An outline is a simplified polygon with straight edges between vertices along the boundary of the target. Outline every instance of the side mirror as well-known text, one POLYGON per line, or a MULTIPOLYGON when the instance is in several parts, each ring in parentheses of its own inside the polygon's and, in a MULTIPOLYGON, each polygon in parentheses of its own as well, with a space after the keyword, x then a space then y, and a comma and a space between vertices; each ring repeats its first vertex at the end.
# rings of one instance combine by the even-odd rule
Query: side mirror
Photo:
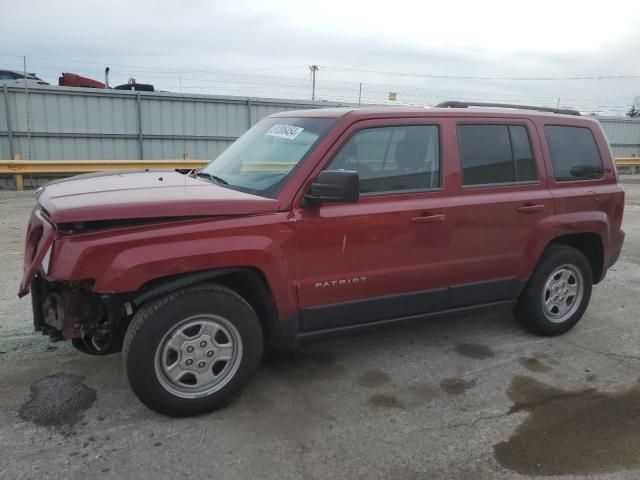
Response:
POLYGON ((359 175, 357 171, 335 170, 325 170, 320 173, 303 198, 302 207, 308 207, 318 205, 325 202, 357 202, 359 198, 359 175))

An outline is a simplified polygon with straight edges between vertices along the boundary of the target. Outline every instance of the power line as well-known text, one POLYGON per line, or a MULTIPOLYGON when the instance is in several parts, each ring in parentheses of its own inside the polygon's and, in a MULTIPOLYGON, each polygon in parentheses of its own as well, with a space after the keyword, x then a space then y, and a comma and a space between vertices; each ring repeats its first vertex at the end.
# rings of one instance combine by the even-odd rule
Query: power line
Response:
MULTIPOLYGON (((211 74, 234 75, 239 71, 256 71, 272 69, 272 70, 279 69, 304 68, 304 66, 267 67, 259 67, 251 69, 221 70, 191 69, 136 65, 125 64, 109 62, 101 62, 51 57, 29 56, 30 59, 52 62, 65 62, 92 65, 96 65, 117 67, 134 69, 137 71, 153 71, 159 73, 172 73, 176 74, 185 73, 198 73, 211 74)), ((1 56, 22 57, 8 54, 3 54, 1 56)), ((282 78, 287 79, 287 77, 272 77, 275 78, 282 78)), ((248 76, 249 74, 241 74, 248 76)), ((259 77, 260 75, 254 75, 259 77)))
MULTIPOLYGON (((367 92, 387 93, 390 88, 400 91, 403 97, 408 96, 417 98, 421 97, 442 98, 447 96, 451 97, 471 99, 491 97, 490 98, 500 97, 518 99, 531 99, 551 101, 556 102, 557 95, 543 96, 526 94, 462 90, 446 90, 406 85, 357 82, 353 81, 325 80, 316 86, 316 90, 334 90, 358 92, 362 83, 367 92)), ((254 81, 248 81, 238 78, 231 80, 197 77, 181 77, 184 80, 195 82, 255 85, 263 85, 265 80, 286 80, 290 82, 299 82, 298 84, 288 83, 278 83, 273 85, 279 87, 306 88, 308 80, 304 80, 288 77, 259 76, 239 74, 238 77, 247 77, 251 79, 258 78, 264 81, 258 84, 254 81)), ((563 97, 563 101, 578 102, 600 102, 604 101, 633 100, 633 95, 616 97, 563 97)), ((113 70, 114 73, 125 76, 138 72, 135 70, 113 70)), ((179 77, 173 76, 154 75, 154 78, 177 80, 179 77)))
POLYGON ((364 73, 380 75, 408 77, 433 78, 438 79, 461 80, 488 80, 501 81, 505 80, 512 81, 552 81, 575 80, 608 80, 631 79, 640 79, 640 75, 629 75, 625 74, 615 75, 568 76, 546 77, 529 77, 507 76, 486 76, 464 75, 436 74, 411 73, 403 72, 392 72, 342 67, 320 66, 324 69, 332 71, 338 71, 364 73))
MULTIPOLYGON (((383 99, 388 91, 397 91, 401 100, 391 104, 424 105, 451 98, 481 101, 505 99, 525 103, 527 99, 532 99, 536 103, 555 104, 559 95, 545 96, 511 92, 463 90, 459 89, 445 90, 413 85, 398 85, 399 82, 382 83, 381 81, 370 83, 361 81, 326 79, 323 74, 323 80, 316 84, 312 97, 318 96, 323 99, 338 98, 342 101, 372 103, 388 103, 383 99)), ((266 91, 271 96, 282 96, 275 92, 279 89, 296 89, 295 96, 300 97, 300 91, 309 87, 309 78, 296 78, 292 76, 276 76, 268 74, 241 73, 261 70, 299 68, 309 68, 305 66, 260 67, 232 70, 178 69, 154 66, 146 66, 111 63, 116 69, 111 71, 115 78, 121 76, 125 79, 133 74, 147 75, 157 79, 175 80, 179 82, 189 82, 182 87, 189 90, 221 90, 220 84, 226 84, 225 90, 255 91, 257 86, 261 92, 266 91), (185 77, 182 73, 196 74, 185 77)), ((582 110, 596 110, 604 108, 614 111, 627 107, 619 104, 632 101, 633 96, 599 97, 565 97, 561 95, 562 101, 582 110)), ((418 74, 399 72, 388 72, 342 67, 321 67, 330 71, 340 71, 350 73, 369 73, 400 78, 426 77, 430 78, 483 79, 515 79, 524 80, 529 77, 484 77, 418 74)), ((28 57, 45 62, 71 62, 95 66, 82 70, 96 72, 96 66, 104 67, 108 62, 76 60, 47 57, 28 57)), ((176 88, 166 82, 159 82, 162 88, 176 88)), ((623 76, 598 76, 597 79, 618 78, 623 76)), ((575 79, 588 77, 554 77, 558 79, 575 79)), ((0 54, 0 55, 23 58, 17 55, 0 54)), ((292 96, 295 92, 287 91, 286 96, 292 96)), ((552 79, 552 77, 537 77, 541 79, 552 79)))

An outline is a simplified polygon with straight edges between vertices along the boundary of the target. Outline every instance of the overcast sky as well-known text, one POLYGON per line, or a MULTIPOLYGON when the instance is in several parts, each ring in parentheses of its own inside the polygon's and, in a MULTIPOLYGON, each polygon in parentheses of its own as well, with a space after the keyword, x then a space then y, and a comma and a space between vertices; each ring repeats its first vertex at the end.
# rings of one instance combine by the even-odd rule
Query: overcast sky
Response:
POLYGON ((4 68, 22 69, 22 54, 27 56, 27 69, 53 84, 61 72, 74 72, 102 80, 105 65, 111 65, 111 83, 124 83, 130 75, 144 83, 153 83, 158 89, 184 92, 310 99, 309 64, 318 64, 317 98, 328 100, 358 101, 359 82, 363 82, 363 102, 384 102, 389 91, 398 92, 398 103, 429 105, 445 99, 489 100, 554 105, 574 106, 583 110, 622 113, 640 93, 640 1, 500 1, 494 0, 433 2, 396 0, 389 2, 324 0, 319 2, 271 0, 200 1, 64 1, 2 0, 0 64, 4 68), (566 77, 602 77, 623 76, 636 78, 570 79, 566 77), (554 80, 518 80, 531 77, 558 78, 554 80))

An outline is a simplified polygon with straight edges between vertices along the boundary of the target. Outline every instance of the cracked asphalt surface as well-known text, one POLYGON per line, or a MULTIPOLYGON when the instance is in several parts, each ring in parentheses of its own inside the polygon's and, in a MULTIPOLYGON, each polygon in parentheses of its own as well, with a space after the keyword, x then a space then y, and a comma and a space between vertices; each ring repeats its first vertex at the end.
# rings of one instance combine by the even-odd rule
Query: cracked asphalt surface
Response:
POLYGON ((75 351, 67 342, 50 343, 46 337, 33 334, 29 299, 17 300, 16 291, 20 278, 25 225, 34 202, 33 193, 0 191, 0 400, 0 479, 60 478, 71 479, 97 478, 338 479, 368 478, 419 479, 513 479, 539 476, 567 478, 638 478, 640 474, 640 242, 640 184, 624 184, 627 196, 624 225, 627 235, 622 256, 605 281, 594 289, 590 308, 576 328, 559 338, 538 338, 521 330, 507 309, 438 319, 307 344, 295 351, 266 357, 256 379, 233 405, 210 415, 180 420, 158 416, 139 403, 126 384, 119 354, 94 358, 75 351))

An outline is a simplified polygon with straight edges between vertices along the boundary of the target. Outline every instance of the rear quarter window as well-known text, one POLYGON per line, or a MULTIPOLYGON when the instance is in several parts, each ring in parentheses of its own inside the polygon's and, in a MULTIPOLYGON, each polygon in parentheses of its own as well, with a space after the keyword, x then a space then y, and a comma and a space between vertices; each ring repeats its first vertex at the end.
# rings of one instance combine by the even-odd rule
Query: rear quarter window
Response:
POLYGON ((555 179, 560 181, 584 180, 601 178, 604 173, 603 164, 594 138, 590 129, 583 127, 555 126, 546 125, 545 130, 545 135, 548 143, 555 179))

